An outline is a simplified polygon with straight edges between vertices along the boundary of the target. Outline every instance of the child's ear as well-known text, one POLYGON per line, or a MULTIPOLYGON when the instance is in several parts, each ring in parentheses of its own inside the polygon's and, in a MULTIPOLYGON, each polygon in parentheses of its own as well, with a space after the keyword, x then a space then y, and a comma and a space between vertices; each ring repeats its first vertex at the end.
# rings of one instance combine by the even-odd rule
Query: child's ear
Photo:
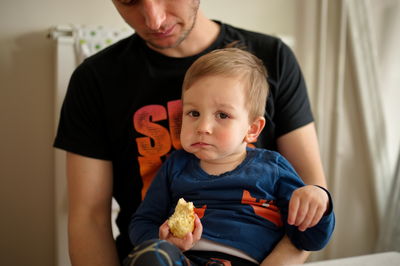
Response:
POLYGON ((256 142, 259 135, 263 129, 265 125, 266 122, 264 117, 260 116, 261 117, 257 117, 250 125, 247 133, 244 140, 246 141, 244 142, 251 143, 256 142))

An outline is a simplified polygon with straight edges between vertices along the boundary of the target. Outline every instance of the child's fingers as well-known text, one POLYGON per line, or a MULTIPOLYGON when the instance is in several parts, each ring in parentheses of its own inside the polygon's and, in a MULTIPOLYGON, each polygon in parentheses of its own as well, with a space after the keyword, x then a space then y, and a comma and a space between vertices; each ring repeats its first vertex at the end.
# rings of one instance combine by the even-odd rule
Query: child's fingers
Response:
POLYGON ((169 234, 169 227, 167 221, 166 221, 160 226, 159 231, 159 238, 162 240, 164 240, 168 238, 169 234))
POLYGON ((317 212, 317 206, 310 206, 308 212, 303 221, 299 226, 298 228, 300 231, 304 231, 308 228, 309 228, 311 224, 314 220, 314 218, 317 212))
POLYGON ((325 211, 324 208, 318 208, 318 210, 317 210, 315 215, 310 225, 308 226, 311 227, 312 227, 318 224, 318 223, 321 219, 325 211))
MULTIPOLYGON (((292 225, 295 223, 297 216, 298 209, 300 205, 300 201, 299 198, 293 195, 290 200, 289 203, 288 223, 288 224, 292 225)), ((295 194, 294 192, 293 194, 295 194)))
POLYGON ((308 213, 309 209, 309 202, 307 201, 301 201, 300 203, 300 207, 298 209, 296 218, 295 225, 298 226, 302 224, 305 218, 308 213))
POLYGON ((186 251, 190 249, 194 246, 193 238, 193 234, 189 232, 188 232, 183 239, 176 239, 179 244, 180 245, 176 245, 183 251, 186 251))
POLYGON ((193 234, 189 232, 188 232, 182 240, 183 244, 186 246, 191 246, 193 242, 193 234))
POLYGON ((318 224, 318 223, 321 219, 329 205, 329 198, 326 192, 318 187, 313 187, 315 188, 318 194, 314 197, 311 203, 314 207, 315 208, 315 212, 313 215, 313 217, 310 222, 307 226, 309 228, 314 226, 318 224))
POLYGON ((196 213, 195 215, 195 225, 193 233, 193 242, 195 243, 200 240, 202 234, 203 228, 200 220, 196 213))
POLYGON ((169 239, 174 244, 183 251, 186 251, 192 248, 200 239, 202 234, 203 228, 200 220, 196 214, 195 215, 195 222, 194 231, 192 232, 188 232, 183 239, 176 238, 171 236, 169 239))

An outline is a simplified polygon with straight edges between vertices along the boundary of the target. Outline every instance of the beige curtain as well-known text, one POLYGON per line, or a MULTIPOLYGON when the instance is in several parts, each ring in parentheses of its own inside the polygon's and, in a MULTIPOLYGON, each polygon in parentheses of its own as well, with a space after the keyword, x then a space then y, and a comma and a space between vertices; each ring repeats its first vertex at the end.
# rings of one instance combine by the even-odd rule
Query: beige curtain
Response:
MULTIPOLYGON (((382 67, 390 68, 383 58, 383 51, 379 45, 393 39, 394 32, 386 34, 384 38, 378 38, 376 5, 383 5, 387 7, 389 2, 393 4, 400 1, 338 0, 299 0, 298 4, 299 16, 296 53, 302 66, 309 88, 320 140, 322 157, 329 186, 334 198, 337 226, 333 237, 327 248, 312 255, 312 260, 328 259, 368 254, 376 251, 376 244, 382 233, 380 229, 386 226, 387 203, 391 201, 388 196, 393 183, 395 164, 393 159, 399 150, 389 150, 394 145, 398 145, 400 130, 393 134, 392 120, 397 118, 393 108, 397 108, 398 103, 389 108, 386 99, 393 97, 396 92, 388 96, 388 88, 382 89, 383 84, 387 84, 387 80, 383 82, 382 67), (388 130, 391 130, 392 138, 388 138, 388 130)), ((387 21, 382 21, 381 27, 388 27, 387 21)))
POLYGON ((381 2, 377 1, 371 1, 372 8, 374 11, 374 22, 379 54, 379 68, 378 72, 381 78, 381 90, 383 93, 384 111, 387 123, 387 132, 390 169, 393 174, 389 182, 390 190, 387 200, 376 249, 378 252, 395 250, 400 252, 400 153, 400 109, 398 101, 400 94, 400 51, 398 48, 400 45, 400 1, 396 0, 386 0, 381 2))

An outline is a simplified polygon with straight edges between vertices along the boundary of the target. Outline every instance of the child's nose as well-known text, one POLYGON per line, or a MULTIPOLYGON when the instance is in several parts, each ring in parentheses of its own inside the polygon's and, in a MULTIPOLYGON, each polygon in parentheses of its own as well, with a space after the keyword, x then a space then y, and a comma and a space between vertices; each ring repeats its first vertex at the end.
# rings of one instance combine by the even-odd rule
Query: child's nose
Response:
POLYGON ((212 124, 210 120, 204 117, 203 117, 198 120, 197 129, 197 133, 200 134, 211 134, 212 132, 212 124))

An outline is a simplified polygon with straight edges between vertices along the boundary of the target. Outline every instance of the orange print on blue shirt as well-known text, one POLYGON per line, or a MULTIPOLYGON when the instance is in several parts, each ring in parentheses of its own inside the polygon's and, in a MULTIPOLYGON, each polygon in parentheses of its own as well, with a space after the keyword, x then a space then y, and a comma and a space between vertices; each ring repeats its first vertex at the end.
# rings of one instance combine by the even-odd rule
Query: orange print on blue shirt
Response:
POLYGON ((252 197, 249 191, 245 190, 243 190, 242 200, 241 203, 244 204, 250 205, 253 209, 256 215, 260 216, 275 224, 275 225, 279 227, 283 226, 282 220, 281 219, 281 215, 278 207, 276 206, 275 201, 271 200, 259 199, 252 197))

